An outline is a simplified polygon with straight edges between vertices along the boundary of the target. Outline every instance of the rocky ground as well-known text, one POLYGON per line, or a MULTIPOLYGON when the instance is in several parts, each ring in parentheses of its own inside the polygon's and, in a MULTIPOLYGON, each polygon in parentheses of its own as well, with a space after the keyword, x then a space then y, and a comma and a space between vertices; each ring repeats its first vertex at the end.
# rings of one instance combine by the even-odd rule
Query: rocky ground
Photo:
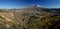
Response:
POLYGON ((51 9, 51 10, 39 7, 33 6, 35 7, 30 8, 29 6, 29 8, 25 8, 21 10, 20 9, 18 10, 11 10, 5 11, 7 10, 3 11, 5 10, 0 10, 0 29, 59 29, 60 25, 60 11, 54 10, 51 9))

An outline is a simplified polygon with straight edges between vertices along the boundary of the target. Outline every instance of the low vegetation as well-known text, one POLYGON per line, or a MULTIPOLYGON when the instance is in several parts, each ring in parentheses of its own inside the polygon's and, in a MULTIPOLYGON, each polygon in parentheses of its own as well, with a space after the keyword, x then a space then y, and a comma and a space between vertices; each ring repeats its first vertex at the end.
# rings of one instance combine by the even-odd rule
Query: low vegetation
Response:
POLYGON ((26 8, 26 10, 23 9, 21 10, 19 9, 17 10, 16 9, 14 10, 12 9, 12 10, 5 10, 5 11, 4 10, 0 10, 0 29, 59 29, 60 25, 59 25, 60 23, 59 23, 60 22, 60 9, 48 9, 48 8, 46 9, 45 8, 40 8, 40 7, 34 8, 35 7, 31 8, 32 10, 30 10, 30 8, 28 8, 28 9, 26 8), (24 10, 24 11, 23 10, 24 10))

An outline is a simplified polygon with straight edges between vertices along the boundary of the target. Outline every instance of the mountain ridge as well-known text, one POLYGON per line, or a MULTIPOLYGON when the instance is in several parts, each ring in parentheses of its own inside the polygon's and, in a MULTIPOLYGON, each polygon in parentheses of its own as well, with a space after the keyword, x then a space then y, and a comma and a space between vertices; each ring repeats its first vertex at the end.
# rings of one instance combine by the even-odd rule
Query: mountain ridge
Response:
MULTIPOLYGON (((5 24, 5 25, 2 25, 4 29, 7 28, 8 29, 9 28, 9 29, 12 29, 13 28, 13 29, 30 29, 31 28, 31 29, 35 29, 36 28, 37 29, 43 28, 43 26, 45 26, 46 23, 47 23, 46 28, 47 28, 47 25, 51 26, 50 25, 52 26, 51 23, 53 22, 56 23, 58 20, 60 20, 60 11, 58 12, 58 10, 56 9, 43 8, 43 7, 32 6, 33 8, 30 8, 28 7, 28 8, 22 8, 22 9, 9 9, 9 10, 0 10, 0 20, 1 21, 0 24, 5 24), (52 21, 51 23, 48 23, 49 21, 52 21), (7 26, 9 26, 7 27, 7 26), (40 27, 38 28, 38 27, 40 27), (53 21, 52 20, 53 20, 53 21), (56 21, 56 22, 55 22, 56 21), (38 25, 37 24, 38 24, 38 25), (36 25, 37 25, 37 26, 36 25), (5 27, 5 28, 4 27, 5 27)), ((54 27, 53 28, 54 28, 54 27)))

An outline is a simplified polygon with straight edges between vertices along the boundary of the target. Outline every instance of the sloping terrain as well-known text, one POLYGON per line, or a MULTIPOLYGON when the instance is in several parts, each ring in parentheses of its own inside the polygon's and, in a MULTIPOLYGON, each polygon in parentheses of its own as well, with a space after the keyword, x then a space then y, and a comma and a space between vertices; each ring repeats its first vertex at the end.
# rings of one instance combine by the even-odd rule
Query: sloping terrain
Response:
POLYGON ((7 10, 3 11, 5 10, 0 10, 0 29, 56 29, 54 28, 58 29, 58 28, 60 24, 59 21, 60 23, 60 11, 55 10, 57 11, 50 9, 52 10, 48 9, 47 9, 40 7, 35 6, 31 8, 26 8, 19 10, 21 9, 17 10, 11 10, 5 11, 7 10))

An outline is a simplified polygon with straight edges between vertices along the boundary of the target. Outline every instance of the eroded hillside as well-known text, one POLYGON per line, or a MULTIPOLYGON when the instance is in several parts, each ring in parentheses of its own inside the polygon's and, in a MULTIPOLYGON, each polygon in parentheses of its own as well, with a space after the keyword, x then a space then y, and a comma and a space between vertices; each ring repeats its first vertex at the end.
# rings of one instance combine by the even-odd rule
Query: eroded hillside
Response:
POLYGON ((39 7, 34 7, 30 8, 27 8, 20 10, 21 9, 17 10, 7 10, 9 11, 4 10, 6 11, 0 10, 0 29, 54 29, 59 27, 60 17, 60 10, 59 12, 57 11, 56 11, 52 10, 54 11, 51 10, 39 7))

